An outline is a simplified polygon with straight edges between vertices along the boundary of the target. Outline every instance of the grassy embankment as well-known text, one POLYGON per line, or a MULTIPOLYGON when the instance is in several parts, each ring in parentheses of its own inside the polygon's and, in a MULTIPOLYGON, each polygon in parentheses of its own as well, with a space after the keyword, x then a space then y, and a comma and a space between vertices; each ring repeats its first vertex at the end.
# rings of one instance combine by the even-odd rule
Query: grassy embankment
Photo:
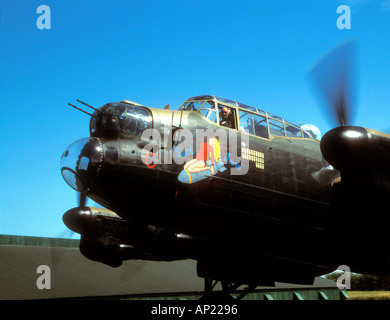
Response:
POLYGON ((390 300, 390 291, 347 291, 347 292, 349 299, 347 300, 390 300))

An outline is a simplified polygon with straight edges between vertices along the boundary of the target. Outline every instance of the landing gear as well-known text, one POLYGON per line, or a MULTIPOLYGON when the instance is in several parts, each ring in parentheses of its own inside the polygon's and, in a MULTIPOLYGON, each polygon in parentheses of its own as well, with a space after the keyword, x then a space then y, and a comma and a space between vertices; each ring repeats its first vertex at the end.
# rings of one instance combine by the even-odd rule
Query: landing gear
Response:
POLYGON ((245 297, 245 296, 256 288, 256 285, 250 285, 246 288, 236 297, 232 296, 233 292, 237 290, 243 283, 238 283, 225 281, 213 280, 205 277, 204 282, 205 289, 204 290, 204 295, 199 299, 202 301, 209 301, 214 300, 225 301, 229 301, 240 300, 245 297), (213 291, 218 283, 221 282, 222 291, 213 291))

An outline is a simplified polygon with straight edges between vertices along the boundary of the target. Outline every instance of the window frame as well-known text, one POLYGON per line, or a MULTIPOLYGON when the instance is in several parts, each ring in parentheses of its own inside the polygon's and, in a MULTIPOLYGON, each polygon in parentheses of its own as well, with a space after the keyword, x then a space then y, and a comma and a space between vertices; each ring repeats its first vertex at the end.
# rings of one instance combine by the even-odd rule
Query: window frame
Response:
POLYGON ((207 120, 214 124, 218 125, 218 112, 216 106, 215 101, 211 100, 205 100, 203 104, 201 106, 197 111, 198 112, 207 120), (215 114, 215 121, 214 121, 209 118, 210 114, 210 112, 214 112, 215 114), (201 110, 208 110, 207 112, 207 116, 203 115, 201 112, 201 110), (211 106, 206 106, 207 103, 211 104, 209 105, 211 106), (211 105, 212 103, 212 107, 211 105))
POLYGON ((268 122, 268 118, 266 114, 260 114, 256 112, 253 112, 245 108, 240 108, 238 109, 239 115, 239 120, 240 128, 238 129, 241 133, 245 133, 261 139, 270 140, 270 134, 268 122), (255 117, 260 117, 264 119, 266 124, 264 127, 266 128, 267 136, 268 137, 264 137, 256 134, 255 119, 255 117), (244 131, 242 131, 242 129, 246 130, 241 125, 241 117, 240 112, 241 112, 246 115, 250 115, 252 119, 252 125, 251 123, 253 133, 244 131))
POLYGON ((287 138, 300 138, 298 139, 304 138, 303 133, 301 128, 291 123, 285 121, 284 123, 285 127, 285 133, 287 138), (300 132, 300 136, 298 136, 295 134, 290 134, 289 136, 288 132, 293 132, 291 131, 286 128, 295 128, 297 133, 300 132))
POLYGON ((271 118, 273 117, 268 117, 268 127, 270 136, 278 137, 282 137, 287 138, 286 134, 284 121, 281 117, 279 121, 279 119, 271 118), (283 133, 279 130, 280 132, 280 134, 275 134, 272 132, 277 132, 277 129, 272 129, 276 131, 271 132, 271 128, 271 124, 277 126, 278 122, 279 123, 282 125, 283 133))

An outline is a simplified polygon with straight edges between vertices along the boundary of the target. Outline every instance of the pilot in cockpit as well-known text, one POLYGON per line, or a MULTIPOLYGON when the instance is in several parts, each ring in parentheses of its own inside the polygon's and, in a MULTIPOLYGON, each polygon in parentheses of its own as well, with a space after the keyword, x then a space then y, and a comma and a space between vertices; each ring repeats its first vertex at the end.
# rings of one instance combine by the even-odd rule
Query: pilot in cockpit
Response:
POLYGON ((230 128, 234 128, 233 127, 232 115, 230 109, 226 107, 223 107, 220 112, 221 116, 220 125, 230 128))

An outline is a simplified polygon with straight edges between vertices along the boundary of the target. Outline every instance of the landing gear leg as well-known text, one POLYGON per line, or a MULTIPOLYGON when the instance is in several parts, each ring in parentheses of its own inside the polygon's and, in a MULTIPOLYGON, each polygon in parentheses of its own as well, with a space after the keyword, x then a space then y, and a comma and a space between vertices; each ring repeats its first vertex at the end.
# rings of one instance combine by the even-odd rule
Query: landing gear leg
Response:
POLYGON ((206 278, 205 277, 204 282, 205 289, 204 291, 205 295, 211 294, 213 289, 214 289, 218 282, 219 281, 213 281, 212 279, 206 278))
POLYGON ((227 301, 240 300, 245 297, 245 296, 256 288, 256 285, 251 285, 244 289, 242 293, 236 298, 232 294, 236 289, 242 285, 241 283, 237 283, 225 281, 221 281, 222 291, 213 291, 219 281, 208 278, 205 278, 204 281, 205 286, 204 295, 199 299, 204 301, 211 300, 222 300, 227 301))
POLYGON ((204 295, 199 299, 203 301, 220 300, 229 301, 234 300, 234 297, 230 295, 230 293, 226 290, 226 286, 222 285, 222 291, 213 291, 219 281, 208 278, 204 278, 204 295))

